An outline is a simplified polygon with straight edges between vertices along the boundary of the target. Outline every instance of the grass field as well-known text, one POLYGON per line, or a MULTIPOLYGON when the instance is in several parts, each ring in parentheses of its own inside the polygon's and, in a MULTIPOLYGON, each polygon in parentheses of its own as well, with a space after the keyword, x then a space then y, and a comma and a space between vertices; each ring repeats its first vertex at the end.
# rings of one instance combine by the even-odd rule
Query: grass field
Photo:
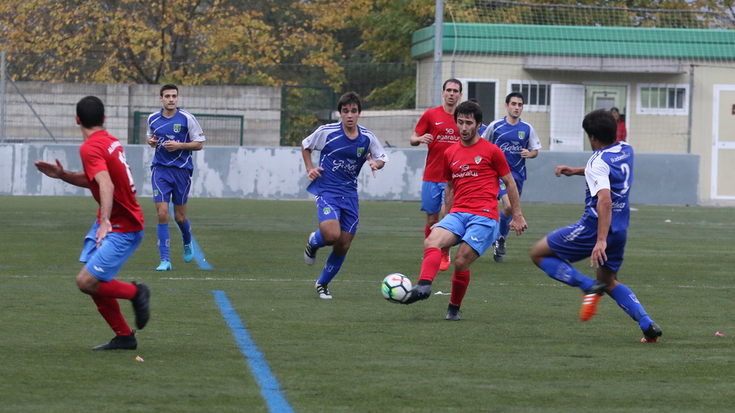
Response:
MULTIPOLYGON (((224 291, 279 383, 284 397, 295 412, 731 412, 735 407, 735 323, 733 319, 735 213, 726 208, 640 206, 633 212, 625 262, 619 274, 665 333, 658 344, 642 344, 640 328, 608 297, 602 299, 597 317, 584 324, 577 320, 581 293, 549 278, 532 264, 527 253, 533 243, 553 229, 576 222, 583 211, 581 205, 523 205, 529 229, 522 237, 511 237, 505 262, 497 265, 490 254, 476 261, 459 323, 444 321, 449 296, 443 294, 410 306, 393 305, 381 298, 379 282, 386 274, 400 271, 415 281, 421 264, 424 216, 416 202, 362 202, 360 228, 342 270, 330 285, 334 299, 321 301, 312 289, 328 251, 320 250, 316 267, 306 267, 302 255, 307 235, 318 226, 313 202, 191 199, 188 210, 194 235, 213 270, 203 271, 194 263, 183 264, 177 228, 171 224, 174 272, 158 273, 154 206, 146 199, 141 200, 148 228, 143 243, 118 275, 118 280, 146 282, 151 288, 152 319, 138 335, 138 351, 96 352, 90 349, 114 336, 89 297, 78 291, 74 282, 82 240, 94 220, 96 204, 92 198, 60 197, 0 197, 0 412, 268 412, 266 401, 214 298, 213 290, 224 291)), ((433 292, 450 290, 451 273, 439 273, 433 292)), ((121 302, 125 316, 133 322, 130 304, 121 302)), ((587 261, 576 266, 591 275, 587 261)))

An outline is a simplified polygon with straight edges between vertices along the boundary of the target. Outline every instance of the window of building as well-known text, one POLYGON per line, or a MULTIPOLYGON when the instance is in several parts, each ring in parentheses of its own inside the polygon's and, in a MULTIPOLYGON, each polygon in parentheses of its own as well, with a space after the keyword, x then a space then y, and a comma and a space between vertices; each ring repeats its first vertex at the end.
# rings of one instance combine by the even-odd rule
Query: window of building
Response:
POLYGON ((524 80, 509 80, 508 85, 508 93, 515 92, 521 92, 524 96, 525 100, 524 105, 524 110, 533 111, 548 111, 550 102, 551 84, 550 82, 543 82, 524 80))
POLYGON ((498 84, 498 80, 494 79, 459 79, 463 85, 463 100, 475 99, 480 106, 483 112, 483 123, 488 124, 498 116, 496 109, 497 95, 499 91, 498 84))
POLYGON ((639 84, 637 88, 637 114, 674 115, 688 115, 688 100, 689 86, 686 84, 639 84))

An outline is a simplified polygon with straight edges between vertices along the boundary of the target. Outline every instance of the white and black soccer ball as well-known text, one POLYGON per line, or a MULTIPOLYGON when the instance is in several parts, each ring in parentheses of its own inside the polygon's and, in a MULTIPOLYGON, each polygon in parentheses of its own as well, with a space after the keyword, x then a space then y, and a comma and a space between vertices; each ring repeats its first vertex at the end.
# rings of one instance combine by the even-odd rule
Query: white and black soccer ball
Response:
POLYGON ((389 301, 395 303, 401 303, 407 298, 412 288, 412 285, 410 279, 404 275, 399 273, 393 273, 386 276, 382 282, 381 289, 383 296, 389 301))

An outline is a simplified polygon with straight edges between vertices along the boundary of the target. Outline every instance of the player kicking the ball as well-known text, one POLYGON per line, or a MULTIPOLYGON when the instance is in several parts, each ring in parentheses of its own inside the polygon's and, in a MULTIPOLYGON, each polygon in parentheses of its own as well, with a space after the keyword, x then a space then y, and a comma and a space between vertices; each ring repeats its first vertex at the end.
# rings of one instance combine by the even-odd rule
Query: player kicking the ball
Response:
POLYGON ((600 109, 587 114, 582 124, 594 152, 585 167, 573 168, 565 165, 556 167, 556 176, 585 175, 587 186, 584 213, 580 221, 570 226, 558 229, 540 240, 531 250, 531 257, 534 263, 551 277, 568 285, 580 288, 584 293, 580 317, 581 321, 588 321, 595 315, 599 299, 605 293, 611 296, 624 311, 639 324, 644 336, 641 342, 657 342, 663 331, 647 314, 633 292, 626 286, 618 282, 617 273, 622 264, 630 213, 629 194, 633 179, 634 152, 631 146, 624 142, 616 142, 616 121, 610 112, 600 109), (589 278, 571 266, 570 262, 579 261, 591 256, 591 265, 596 268, 596 280, 589 278))
POLYGON ((405 305, 430 297, 432 283, 439 270, 441 259, 441 249, 460 244, 455 256, 451 295, 446 320, 459 321, 459 310, 470 280, 470 265, 494 243, 498 236, 498 204, 497 197, 500 179, 505 183, 513 213, 509 227, 519 235, 527 228, 521 209, 517 188, 503 152, 496 146, 481 138, 478 132, 482 124, 482 111, 476 103, 468 101, 457 106, 454 115, 460 134, 460 143, 447 149, 444 155, 443 167, 446 180, 445 204, 450 212, 433 228, 424 244, 425 250, 420 276, 417 284, 406 299, 405 305))

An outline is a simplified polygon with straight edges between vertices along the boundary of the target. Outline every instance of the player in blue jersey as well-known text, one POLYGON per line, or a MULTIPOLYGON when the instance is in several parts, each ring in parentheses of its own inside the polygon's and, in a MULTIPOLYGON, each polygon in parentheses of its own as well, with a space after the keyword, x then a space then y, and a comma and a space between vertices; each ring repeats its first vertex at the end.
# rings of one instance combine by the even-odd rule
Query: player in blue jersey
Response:
POLYGON ((342 121, 322 126, 302 141, 302 154, 308 177, 311 182, 307 189, 316 198, 319 229, 310 234, 304 253, 305 262, 309 265, 315 265, 317 249, 331 244, 333 250, 326 261, 325 267, 315 286, 321 299, 332 299, 327 285, 340 270, 355 234, 359 223, 359 209, 357 187, 357 178, 362 167, 367 161, 375 177, 375 171, 383 167, 388 158, 382 146, 373 133, 357 124, 361 111, 361 99, 355 92, 348 92, 340 98, 337 108, 342 121), (321 151, 319 166, 315 168, 312 162, 312 150, 321 151))
POLYGON ((174 218, 182 234, 184 261, 188 263, 194 258, 191 242, 192 238, 190 223, 186 216, 186 205, 191 185, 191 179, 193 172, 193 161, 192 152, 202 149, 205 137, 199 124, 193 115, 178 108, 178 89, 175 85, 167 84, 160 89, 160 99, 163 109, 148 116, 147 136, 149 145, 156 149, 151 168, 152 172, 151 178, 155 204, 158 217, 157 234, 161 263, 155 270, 162 271, 172 270, 169 252, 170 244, 169 223, 169 202, 173 202, 174 218))
MULTIPOLYGON (((538 155, 538 151, 541 147, 540 141, 533 127, 528 123, 523 121, 520 117, 522 113, 524 104, 524 96, 519 92, 513 92, 506 96, 505 105, 508 115, 489 124, 482 137, 495 144, 504 152, 520 195, 522 194, 523 184, 527 177, 525 165, 526 159, 534 158, 538 155)), ((496 262, 502 262, 506 252, 505 241, 510 229, 509 224, 512 218, 512 210, 505 185, 501 182, 498 198, 502 201, 503 206, 499 217, 499 236, 493 247, 493 257, 496 262)))
POLYGON ((662 330, 647 314, 633 292, 626 286, 618 282, 617 272, 622 264, 630 213, 629 195, 633 179, 634 152, 631 146, 624 142, 616 142, 616 121, 610 112, 600 109, 590 113, 584 118, 583 126, 594 152, 587 163, 586 167, 574 168, 565 165, 556 167, 557 176, 584 175, 587 183, 585 211, 580 221, 570 226, 558 229, 540 240, 531 250, 531 257, 534 263, 551 277, 571 286, 580 288, 584 293, 580 319, 587 322, 595 315, 600 297, 605 293, 611 296, 624 311, 639 324, 644 336, 641 342, 656 342, 662 334, 662 330), (596 280, 590 279, 569 264, 581 260, 590 256, 591 265, 596 268, 596 280))

